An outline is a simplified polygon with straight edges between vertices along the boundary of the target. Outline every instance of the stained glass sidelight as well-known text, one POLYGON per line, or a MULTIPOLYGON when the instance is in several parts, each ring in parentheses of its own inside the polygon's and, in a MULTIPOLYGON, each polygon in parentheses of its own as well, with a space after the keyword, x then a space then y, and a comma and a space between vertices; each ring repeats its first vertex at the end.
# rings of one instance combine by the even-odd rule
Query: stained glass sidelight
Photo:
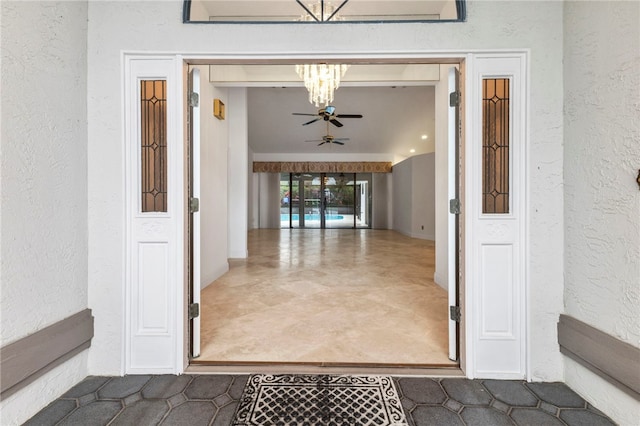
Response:
POLYGON ((141 80, 141 106, 141 202, 142 212, 167 212, 167 137, 166 80, 141 80))
POLYGON ((499 79, 487 79, 483 80, 482 157, 482 189, 483 197, 482 201, 483 213, 509 213, 509 170, 510 166, 509 155, 510 132, 509 125, 509 79, 501 78, 499 79))

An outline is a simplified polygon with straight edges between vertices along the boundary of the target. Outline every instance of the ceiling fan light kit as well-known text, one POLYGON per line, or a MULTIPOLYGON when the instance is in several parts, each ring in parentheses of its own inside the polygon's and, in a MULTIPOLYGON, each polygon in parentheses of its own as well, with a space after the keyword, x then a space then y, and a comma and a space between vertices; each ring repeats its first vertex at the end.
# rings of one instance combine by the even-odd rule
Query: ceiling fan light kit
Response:
POLYGON ((329 122, 337 127, 343 127, 343 124, 336 118, 361 118, 364 116, 360 114, 336 114, 336 110, 335 106, 327 105, 325 108, 319 109, 317 114, 301 113, 291 113, 295 115, 318 117, 302 124, 304 126, 311 124, 318 121, 322 119, 323 120, 329 122))
POLYGON ((344 141, 347 141, 351 139, 347 138, 336 138, 333 136, 329 134, 322 136, 322 139, 318 140, 308 140, 304 142, 321 142, 317 144, 320 146, 326 144, 331 144, 344 145, 344 141))

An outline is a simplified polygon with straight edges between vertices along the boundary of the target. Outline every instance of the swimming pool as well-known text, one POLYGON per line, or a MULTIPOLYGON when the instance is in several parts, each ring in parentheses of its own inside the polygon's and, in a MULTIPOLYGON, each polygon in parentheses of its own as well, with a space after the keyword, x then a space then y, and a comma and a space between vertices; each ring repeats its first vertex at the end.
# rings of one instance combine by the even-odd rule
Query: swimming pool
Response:
MULTIPOLYGON (((304 214, 304 221, 310 220, 314 220, 319 221, 320 219, 320 214, 304 214)), ((344 219, 344 215, 325 215, 325 220, 340 220, 344 219)), ((281 221, 289 221, 289 214, 281 214, 281 221)), ((293 214, 291 218, 295 221, 299 221, 299 214, 293 214)))

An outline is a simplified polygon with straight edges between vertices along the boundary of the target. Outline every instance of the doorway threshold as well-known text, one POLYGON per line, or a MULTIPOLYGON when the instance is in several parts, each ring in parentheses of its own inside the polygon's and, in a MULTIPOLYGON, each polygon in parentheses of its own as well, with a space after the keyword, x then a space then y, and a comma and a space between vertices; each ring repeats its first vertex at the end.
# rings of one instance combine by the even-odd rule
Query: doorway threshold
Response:
POLYGON ((231 362, 191 361, 190 365, 184 370, 185 374, 364 374, 402 376, 441 377, 465 377, 465 374, 458 365, 432 365, 410 364, 377 364, 369 363, 365 364, 345 363, 291 363, 281 362, 277 363, 267 362, 231 362))

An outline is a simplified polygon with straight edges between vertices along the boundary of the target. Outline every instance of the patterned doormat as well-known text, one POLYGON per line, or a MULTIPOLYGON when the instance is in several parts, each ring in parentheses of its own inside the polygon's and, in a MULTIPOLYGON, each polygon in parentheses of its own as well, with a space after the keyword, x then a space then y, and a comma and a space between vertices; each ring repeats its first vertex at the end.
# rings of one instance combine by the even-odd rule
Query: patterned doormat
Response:
POLYGON ((238 426, 271 425, 320 425, 324 426, 337 425, 351 425, 406 426, 407 422, 396 390, 391 377, 381 376, 347 375, 251 375, 248 381, 236 412, 233 425, 238 426))

